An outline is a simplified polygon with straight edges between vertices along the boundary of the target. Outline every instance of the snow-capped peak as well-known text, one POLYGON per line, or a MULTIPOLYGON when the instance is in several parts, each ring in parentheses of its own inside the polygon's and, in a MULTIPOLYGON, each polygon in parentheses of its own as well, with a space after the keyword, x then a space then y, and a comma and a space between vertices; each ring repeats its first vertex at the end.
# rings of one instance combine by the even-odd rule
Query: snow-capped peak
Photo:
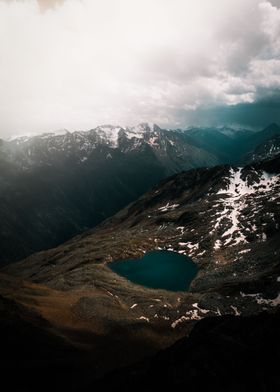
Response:
POLYGON ((143 133, 152 132, 159 130, 160 130, 160 127, 157 125, 153 123, 141 123, 137 125, 132 127, 128 127, 125 129, 129 129, 132 132, 143 134, 143 133))
POLYGON ((118 145, 119 133, 122 128, 120 126, 106 125, 101 125, 103 126, 99 126, 96 128, 94 130, 102 140, 106 142, 106 144, 107 144, 114 148, 118 147, 118 145))
POLYGON ((155 124, 145 123, 141 123, 136 126, 123 128, 119 126, 108 125, 98 126, 94 130, 101 139, 103 141, 107 144, 114 148, 117 148, 119 144, 120 131, 124 132, 127 139, 132 139, 134 138, 139 139, 143 139, 145 134, 154 132, 161 129, 155 124))

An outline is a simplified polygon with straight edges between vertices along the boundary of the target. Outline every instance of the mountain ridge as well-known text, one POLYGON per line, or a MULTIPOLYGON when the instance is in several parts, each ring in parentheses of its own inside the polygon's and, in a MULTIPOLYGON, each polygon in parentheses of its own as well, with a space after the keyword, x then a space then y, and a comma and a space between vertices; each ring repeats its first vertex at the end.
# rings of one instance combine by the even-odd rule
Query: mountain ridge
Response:
MULTIPOLYGON (((241 149, 237 141, 214 129, 210 130, 197 129, 184 131, 164 130, 155 125, 141 124, 136 127, 128 129, 106 125, 84 133, 80 132, 57 135, 46 135, 23 139, 16 139, 11 142, 2 142, 0 146, 0 218, 3 224, 0 230, 0 243, 2 250, 0 260, 2 264, 18 260, 36 251, 53 247, 94 226, 123 208, 161 180, 173 174, 193 168, 217 165, 221 163, 231 164, 237 161, 241 149), (17 243, 16 248, 11 243, 17 243)), ((265 150, 261 157, 269 156, 265 144, 273 143, 273 139, 268 139, 257 148, 265 150)), ((243 135, 238 140, 247 140, 249 131, 237 131, 243 135)), ((247 162, 258 156, 258 149, 254 155, 247 153, 247 162)), ((259 138, 259 132, 249 136, 259 138)))

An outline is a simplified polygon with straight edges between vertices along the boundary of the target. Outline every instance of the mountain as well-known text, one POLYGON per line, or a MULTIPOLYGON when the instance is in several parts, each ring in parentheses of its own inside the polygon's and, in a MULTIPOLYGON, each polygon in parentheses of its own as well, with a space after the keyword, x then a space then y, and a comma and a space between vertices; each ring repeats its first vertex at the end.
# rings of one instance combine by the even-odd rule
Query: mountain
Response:
POLYGON ((184 131, 185 134, 188 138, 190 143, 200 148, 202 148, 218 157, 221 163, 226 163, 232 163, 230 164, 238 163, 240 159, 244 153, 243 150, 240 154, 240 145, 248 138, 253 137, 254 132, 244 129, 240 129, 236 130, 228 127, 222 127, 218 128, 190 128, 184 131))
MULTIPOLYGON (((280 135, 280 127, 276 124, 272 123, 267 127, 263 130, 245 138, 240 146, 240 151, 241 157, 240 162, 247 163, 254 159, 254 153, 258 154, 258 151, 262 150, 267 143, 272 139, 280 135)), ((269 151, 267 151, 268 155, 267 157, 269 158, 269 151)), ((265 158, 264 154, 261 158, 265 158)))
POLYGON ((146 124, 142 124, 136 127, 124 129, 107 125, 85 132, 64 133, 59 135, 47 134, 27 138, 23 137, 8 142, 2 141, 0 145, 0 219, 2 223, 0 229, 0 244, 1 248, 0 263, 10 262, 24 257, 36 251, 56 246, 86 229, 94 226, 138 197, 161 179, 171 174, 194 167, 218 164, 218 159, 208 152, 188 144, 184 134, 162 130, 156 126, 151 127, 146 124))
MULTIPOLYGON (((53 385, 54 378, 58 377, 62 386, 72 378, 65 380, 65 369, 76 368, 76 382, 77 389, 82 387, 80 380, 95 380, 116 367, 127 366, 171 345, 188 334, 199 320, 218 317, 217 328, 212 330, 235 339, 234 347, 240 347, 236 341, 242 334, 242 324, 236 323, 241 335, 232 335, 227 317, 250 317, 265 311, 272 315, 279 309, 280 301, 279 225, 280 221, 280 157, 241 168, 228 165, 194 169, 174 175, 162 181, 155 187, 115 215, 94 228, 53 249, 36 253, 21 261, 1 268, 0 302, 0 315, 3 331, 0 335, 1 347, 5 347, 4 354, 11 352, 13 356, 2 365, 4 369, 21 374, 31 368, 39 375, 44 375, 49 368, 47 385, 53 385), (198 274, 192 282, 189 292, 176 292, 151 289, 134 284, 114 273, 109 267, 109 263, 115 260, 140 257, 146 252, 159 249, 173 251, 190 256, 199 268, 198 274), (21 329, 31 332, 31 344, 35 351, 29 352, 20 333, 21 329), (38 363, 36 348, 43 346, 43 352, 38 363)), ((227 347, 226 338, 222 342, 222 351, 227 347)), ((202 325, 212 328, 210 320, 202 325)))
POLYGON ((19 260, 37 251, 57 246, 74 236, 96 225, 133 201, 161 180, 175 173, 198 167, 211 167, 221 163, 236 164, 247 163, 253 160, 253 152, 256 147, 266 149, 265 145, 280 129, 275 124, 260 132, 227 128, 192 128, 185 130, 165 130, 155 125, 141 124, 135 127, 125 128, 109 125, 100 126, 87 132, 63 132, 57 135, 49 133, 31 137, 23 137, 0 142, 0 219, 2 223, 0 227, 1 264, 19 260))
POLYGON ((251 158, 251 161, 261 161, 266 159, 270 159, 276 156, 280 153, 280 134, 276 136, 271 137, 273 138, 267 140, 256 148, 252 154, 251 158))
MULTIPOLYGON (((252 131, 244 129, 233 129, 228 127, 212 128, 191 128, 184 131, 188 137, 190 143, 198 147, 202 148, 218 157, 220 162, 232 164, 240 164, 242 165, 250 163, 254 158, 254 151, 257 150, 256 154, 271 140, 280 136, 280 128, 277 124, 273 123, 261 131, 252 131)), ((260 159, 265 158, 264 154, 260 159)), ((269 150, 267 152, 269 155, 269 150)))
POLYGON ((151 151, 163 165, 167 175, 169 175, 179 170, 206 165, 213 165, 217 163, 217 159, 210 154, 193 146, 188 144, 188 141, 184 134, 180 132, 163 130, 156 125, 149 125, 145 123, 135 127, 127 128, 122 128, 118 126, 106 125, 98 127, 89 131, 72 133, 65 131, 64 133, 57 135, 49 133, 37 136, 17 138, 8 142, 2 141, 1 150, 1 157, 11 164, 25 171, 33 170, 35 167, 56 166, 60 167, 70 163, 82 164, 95 154, 96 150, 101 148, 105 149, 107 159, 111 159, 109 153, 113 150, 123 154, 151 151))

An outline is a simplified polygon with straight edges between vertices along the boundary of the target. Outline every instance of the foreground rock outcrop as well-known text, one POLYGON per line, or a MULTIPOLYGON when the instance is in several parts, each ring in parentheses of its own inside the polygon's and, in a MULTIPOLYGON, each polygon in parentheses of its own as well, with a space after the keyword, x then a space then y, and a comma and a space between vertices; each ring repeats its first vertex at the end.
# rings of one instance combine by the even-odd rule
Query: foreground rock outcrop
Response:
MULTIPOLYGON (((224 392, 229 391, 275 391, 280 389, 280 381, 278 371, 278 363, 280 359, 280 337, 279 333, 280 321, 280 313, 272 314, 263 313, 257 316, 241 317, 225 316, 205 319, 196 325, 188 338, 183 338, 171 347, 140 363, 136 366, 130 367, 107 375, 93 386, 97 389, 133 391, 169 388, 187 390, 192 392, 207 389, 224 392)), ((90 391, 93 384, 85 390, 90 391)))

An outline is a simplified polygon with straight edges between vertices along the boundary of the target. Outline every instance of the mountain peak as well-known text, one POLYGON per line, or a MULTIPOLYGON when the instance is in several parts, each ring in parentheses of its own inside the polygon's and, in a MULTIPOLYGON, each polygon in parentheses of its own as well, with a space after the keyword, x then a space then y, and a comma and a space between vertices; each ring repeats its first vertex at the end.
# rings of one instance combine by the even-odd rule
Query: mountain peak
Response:
POLYGON ((280 134, 280 129, 279 125, 275 123, 272 123, 263 130, 266 132, 274 132, 278 133, 279 132, 280 134))
POLYGON ((134 129, 138 129, 139 131, 146 132, 151 132, 159 130, 161 130, 161 129, 157 124, 146 122, 144 122, 137 125, 138 126, 131 128, 134 129))

